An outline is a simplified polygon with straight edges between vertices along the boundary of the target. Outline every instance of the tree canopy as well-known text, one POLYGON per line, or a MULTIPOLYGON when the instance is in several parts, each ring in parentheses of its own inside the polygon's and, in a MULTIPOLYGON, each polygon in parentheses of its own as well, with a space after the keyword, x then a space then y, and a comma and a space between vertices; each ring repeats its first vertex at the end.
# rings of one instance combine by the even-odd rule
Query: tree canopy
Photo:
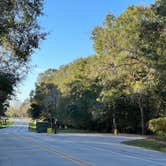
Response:
MULTIPOLYGON (((120 16, 116 17, 110 13, 106 16, 102 25, 94 28, 91 37, 96 54, 85 58, 81 58, 67 65, 63 66, 56 70, 54 69, 50 69, 40 75, 36 85, 35 95, 40 95, 40 93, 36 90, 43 87, 43 84, 48 85, 54 85, 56 88, 55 99, 51 99, 55 101, 54 106, 54 113, 53 118, 58 118, 61 124, 76 128, 107 131, 110 132, 113 128, 117 128, 122 132, 142 133, 143 135, 147 131, 146 124, 152 118, 166 115, 166 95, 165 97, 166 91, 166 78, 165 74, 166 68, 166 54, 165 50, 166 36, 165 29, 166 31, 165 0, 159 0, 147 7, 141 6, 132 6, 126 9, 120 16)), ((40 99, 36 104, 41 107, 40 99)))
POLYGON ((31 56, 35 49, 39 47, 39 41, 45 37, 45 33, 40 32, 40 27, 38 23, 38 17, 42 15, 43 4, 43 0, 20 0, 16 1, 10 0, 0 0, 0 86, 0 111, 2 111, 4 105, 6 105, 5 103, 10 97, 13 93, 14 88, 17 84, 26 74, 28 70, 28 62, 31 56))

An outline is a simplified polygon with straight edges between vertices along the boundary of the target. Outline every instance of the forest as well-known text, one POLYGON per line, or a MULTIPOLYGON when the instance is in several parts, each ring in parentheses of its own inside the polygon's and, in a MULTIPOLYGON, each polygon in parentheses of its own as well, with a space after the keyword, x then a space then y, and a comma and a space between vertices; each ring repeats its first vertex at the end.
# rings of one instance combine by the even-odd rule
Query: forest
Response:
POLYGON ((132 6, 126 9, 120 16, 116 17, 110 13, 107 14, 102 24, 94 28, 91 34, 95 55, 84 58, 80 58, 69 64, 62 66, 58 69, 50 69, 39 75, 35 90, 31 92, 31 107, 28 113, 33 118, 43 118, 52 122, 57 118, 60 125, 78 129, 91 130, 102 132, 110 132, 117 127, 119 132, 126 133, 149 133, 148 126, 148 121, 154 118, 163 117, 166 115, 166 51, 165 47, 166 41, 166 1, 157 1, 148 7, 142 6, 132 6))
MULTIPOLYGON (((60 126, 67 126, 70 128, 88 130, 102 132, 111 132, 115 129, 122 133, 138 133, 145 134, 150 132, 148 126, 149 120, 166 116, 166 25, 166 0, 159 0, 149 6, 129 6, 120 16, 116 17, 111 13, 107 14, 102 24, 94 27, 90 37, 93 43, 95 54, 87 57, 78 59, 69 64, 62 66, 58 69, 49 69, 38 76, 35 88, 30 95, 30 108, 28 111, 29 116, 34 119, 44 119, 52 123, 57 119, 60 126)), ((33 17, 27 16, 28 10, 22 23, 23 27, 27 32, 31 34, 27 40, 25 36, 18 36, 13 49, 19 56, 16 58, 12 56, 13 67, 11 71, 22 67, 21 70, 24 74, 25 64, 28 60, 28 56, 32 53, 34 48, 38 48, 38 42, 44 39, 45 34, 40 32, 40 30, 37 26, 36 19, 41 13, 41 2, 39 1, 38 8, 33 17), (29 42, 30 47, 26 48, 27 42, 23 43, 20 51, 17 47, 18 41, 22 42, 22 40, 29 42), (26 26, 26 21, 30 22, 26 26), (30 30, 28 25, 32 25, 30 30)), ((5 95, 0 96, 1 102, 0 108, 6 107, 6 101, 13 92, 13 88, 19 79, 18 74, 14 75, 10 71, 7 73, 0 73, 0 79, 3 81, 6 88, 5 95), (6 86, 6 82, 9 83, 9 87, 6 86), (11 79, 10 73, 14 77, 11 79)), ((6 41, 11 33, 2 38, 6 41)), ((25 30, 18 27, 18 31, 25 30)), ((1 92, 4 89, 0 87, 1 92)))

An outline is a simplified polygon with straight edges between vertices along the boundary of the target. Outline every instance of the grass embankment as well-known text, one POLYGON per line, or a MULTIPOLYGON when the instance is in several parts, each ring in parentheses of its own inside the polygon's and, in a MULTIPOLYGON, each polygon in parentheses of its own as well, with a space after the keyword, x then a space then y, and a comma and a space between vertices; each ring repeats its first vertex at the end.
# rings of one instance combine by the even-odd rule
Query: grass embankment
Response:
POLYGON ((10 126, 13 124, 13 120, 11 119, 7 119, 6 122, 4 120, 0 120, 0 129, 9 127, 10 126))
POLYGON ((142 147, 146 149, 154 150, 162 152, 165 152, 166 154, 166 137, 150 137, 148 138, 139 140, 127 141, 123 142, 124 144, 133 146, 142 147))

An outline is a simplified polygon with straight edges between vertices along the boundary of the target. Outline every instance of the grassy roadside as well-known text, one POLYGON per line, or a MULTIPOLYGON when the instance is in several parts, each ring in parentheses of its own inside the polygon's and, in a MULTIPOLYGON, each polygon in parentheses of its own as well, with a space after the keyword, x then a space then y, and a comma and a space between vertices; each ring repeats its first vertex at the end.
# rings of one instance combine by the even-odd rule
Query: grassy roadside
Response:
POLYGON ((28 131, 35 132, 36 132, 36 121, 31 120, 29 123, 28 129, 30 130, 28 131))
POLYGON ((0 125, 0 129, 9 127, 10 126, 13 124, 13 120, 12 119, 8 119, 6 122, 6 123, 1 122, 0 125))
POLYGON ((57 133, 94 133, 91 131, 86 130, 72 129, 57 129, 57 133))
POLYGON ((139 140, 127 141, 121 143, 132 146, 142 147, 146 149, 154 150, 162 152, 165 152, 166 154, 166 138, 158 137, 150 137, 148 138, 139 140))

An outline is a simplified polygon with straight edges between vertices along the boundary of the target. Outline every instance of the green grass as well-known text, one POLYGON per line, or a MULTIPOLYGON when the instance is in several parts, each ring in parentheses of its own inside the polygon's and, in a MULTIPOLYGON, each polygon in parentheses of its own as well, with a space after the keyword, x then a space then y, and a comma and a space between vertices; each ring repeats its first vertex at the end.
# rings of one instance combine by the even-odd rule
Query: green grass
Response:
POLYGON ((34 132, 36 132, 36 125, 35 120, 34 122, 30 122, 28 127, 29 131, 34 132))
POLYGON ((154 150, 162 152, 165 152, 166 154, 166 138, 158 137, 152 137, 150 138, 138 140, 128 141, 123 142, 124 144, 133 146, 142 147, 146 149, 154 150))
POLYGON ((29 128, 34 129, 36 129, 36 125, 34 124, 35 125, 30 125, 29 128))
POLYGON ((74 129, 73 129, 57 129, 57 133, 99 133, 95 131, 86 130, 74 129))
POLYGON ((6 121, 6 124, 2 122, 0 124, 0 129, 9 127, 10 126, 13 124, 13 120, 11 119, 10 119, 6 121))

